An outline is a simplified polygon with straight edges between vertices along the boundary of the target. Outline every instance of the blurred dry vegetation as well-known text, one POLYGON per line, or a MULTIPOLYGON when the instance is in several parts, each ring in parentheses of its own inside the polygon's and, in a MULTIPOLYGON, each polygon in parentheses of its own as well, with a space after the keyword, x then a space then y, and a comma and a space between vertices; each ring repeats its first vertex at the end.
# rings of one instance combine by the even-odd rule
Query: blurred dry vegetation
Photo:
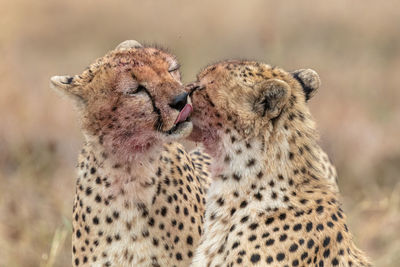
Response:
POLYGON ((157 43, 170 48, 182 64, 183 80, 187 82, 194 79, 196 73, 207 64, 223 59, 236 58, 256 59, 291 70, 308 67, 317 70, 323 82, 319 92, 309 103, 319 126, 322 144, 338 168, 342 200, 357 244, 369 254, 377 266, 400 266, 400 144, 399 137, 400 115, 400 7, 399 1, 230 1, 58 1, 0 0, 0 262, 0 266, 70 266, 71 251, 70 244, 72 204, 75 178, 75 160, 82 142, 77 115, 70 102, 57 96, 48 86, 50 75, 79 73, 96 58, 101 56, 125 39, 136 39, 142 42, 157 43))

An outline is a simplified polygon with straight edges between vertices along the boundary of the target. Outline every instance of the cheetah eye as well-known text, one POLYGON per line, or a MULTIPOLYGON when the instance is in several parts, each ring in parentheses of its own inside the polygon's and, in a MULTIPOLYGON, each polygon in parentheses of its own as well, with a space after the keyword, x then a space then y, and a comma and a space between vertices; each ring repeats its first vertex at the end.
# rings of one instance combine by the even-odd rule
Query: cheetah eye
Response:
POLYGON ((179 70, 180 69, 180 65, 178 64, 171 66, 169 70, 168 68, 168 71, 173 78, 179 81, 180 81, 181 78, 179 70))
POLYGON ((179 64, 175 64, 169 68, 168 71, 169 72, 171 73, 179 70, 180 69, 180 65, 179 64))
POLYGON ((146 87, 145 87, 141 85, 140 85, 136 88, 129 88, 125 93, 126 95, 131 96, 147 90, 146 87))

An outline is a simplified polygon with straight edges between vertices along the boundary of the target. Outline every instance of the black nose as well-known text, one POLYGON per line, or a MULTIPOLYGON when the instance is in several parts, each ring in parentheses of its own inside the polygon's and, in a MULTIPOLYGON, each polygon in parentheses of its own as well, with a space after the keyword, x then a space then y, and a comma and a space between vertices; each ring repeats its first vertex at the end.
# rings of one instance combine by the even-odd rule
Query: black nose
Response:
POLYGON ((188 93, 185 92, 185 93, 180 94, 173 99, 172 103, 169 104, 171 108, 173 108, 180 111, 183 109, 187 102, 188 93))

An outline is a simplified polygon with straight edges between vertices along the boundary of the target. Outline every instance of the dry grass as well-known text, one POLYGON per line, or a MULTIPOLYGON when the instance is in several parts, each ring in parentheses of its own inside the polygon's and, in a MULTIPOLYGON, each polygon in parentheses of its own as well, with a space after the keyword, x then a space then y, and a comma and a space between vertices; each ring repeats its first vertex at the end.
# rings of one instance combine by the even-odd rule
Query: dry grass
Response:
POLYGON ((400 143, 398 139, 400 120, 400 31, 400 2, 394 0, 384 1, 289 1, 186 1, 56 1, 0 0, 0 112, 1 123, 0 140, 0 266, 70 266, 70 224, 75 175, 73 167, 82 140, 76 114, 68 101, 59 98, 48 86, 49 76, 57 74, 74 74, 123 40, 132 39, 168 46, 180 58, 185 81, 193 80, 197 71, 209 63, 228 58, 251 58, 277 65, 289 70, 307 67, 317 69, 324 83, 318 94, 311 102, 311 108, 320 128, 322 143, 334 161, 339 171, 339 181, 350 226, 360 247, 367 251, 377 266, 400 266, 400 143))

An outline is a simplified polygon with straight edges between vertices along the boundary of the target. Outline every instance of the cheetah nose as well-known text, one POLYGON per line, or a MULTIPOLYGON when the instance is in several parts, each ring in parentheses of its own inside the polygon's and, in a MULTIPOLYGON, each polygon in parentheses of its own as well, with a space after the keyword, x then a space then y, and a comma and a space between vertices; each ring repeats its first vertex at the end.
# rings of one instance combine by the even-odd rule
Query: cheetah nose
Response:
POLYGON ((180 94, 173 99, 172 103, 169 104, 170 107, 179 111, 180 111, 184 108, 187 103, 187 99, 189 94, 185 92, 185 93, 180 94))

